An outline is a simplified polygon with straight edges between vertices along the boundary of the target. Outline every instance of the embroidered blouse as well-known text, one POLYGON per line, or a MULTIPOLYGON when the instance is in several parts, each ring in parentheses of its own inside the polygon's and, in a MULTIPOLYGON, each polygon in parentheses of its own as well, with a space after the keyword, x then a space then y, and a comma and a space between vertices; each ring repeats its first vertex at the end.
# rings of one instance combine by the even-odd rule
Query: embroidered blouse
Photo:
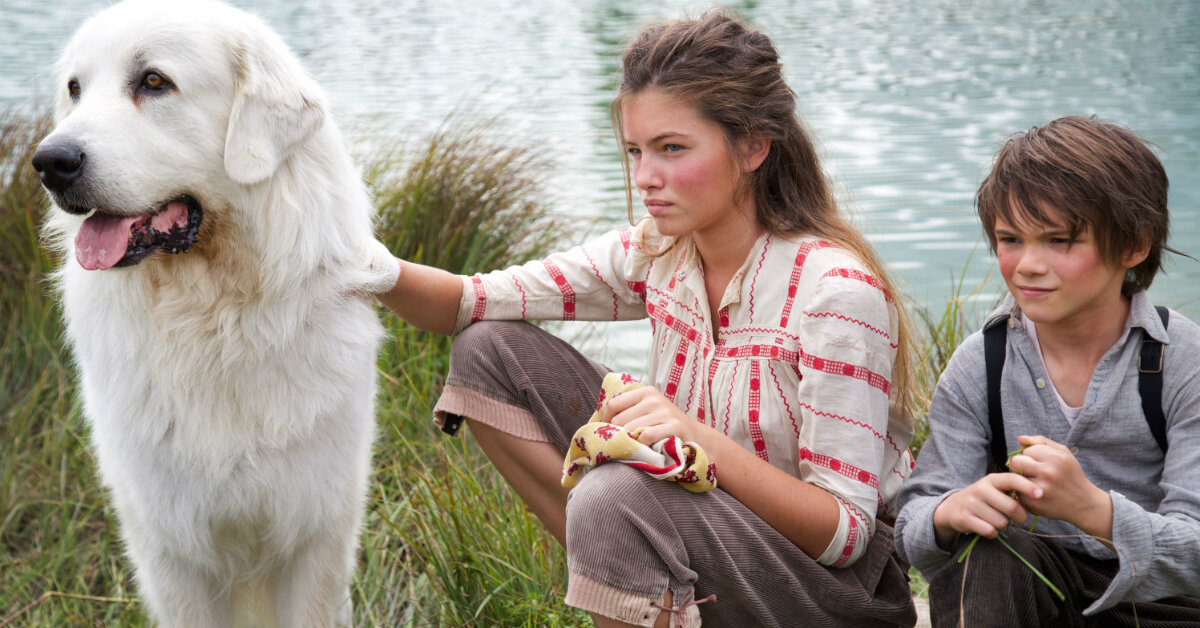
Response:
POLYGON ((652 331, 647 376, 653 385, 691 416, 719 430, 772 465, 830 492, 841 506, 838 530, 818 561, 833 568, 850 565, 864 553, 878 517, 895 516, 895 495, 914 464, 907 449, 913 428, 890 404, 891 375, 897 347, 898 320, 893 300, 858 258, 836 244, 809 237, 781 238, 763 232, 728 285, 716 314, 710 312, 699 257, 689 238, 683 238, 665 254, 655 257, 642 250, 643 229, 654 235, 652 221, 644 220, 638 226, 616 230, 565 252, 500 271, 466 277, 455 332, 481 319, 570 320, 629 320, 650 317, 652 331))

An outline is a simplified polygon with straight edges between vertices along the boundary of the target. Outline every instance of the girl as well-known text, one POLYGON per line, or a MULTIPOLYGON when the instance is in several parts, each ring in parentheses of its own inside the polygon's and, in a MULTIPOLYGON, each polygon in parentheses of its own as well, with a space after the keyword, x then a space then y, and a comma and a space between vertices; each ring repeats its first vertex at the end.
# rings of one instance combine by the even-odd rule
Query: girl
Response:
POLYGON ((399 280, 379 300, 417 328, 456 335, 445 390, 434 411, 444 430, 453 434, 465 419, 486 455, 567 550, 569 573, 567 603, 591 612, 598 626, 711 625, 910 625, 916 620, 905 573, 893 558, 891 528, 896 491, 911 467, 909 328, 892 283, 864 238, 839 214, 770 40, 722 11, 693 20, 667 22, 642 31, 622 55, 623 80, 611 110, 615 132, 626 154, 627 191, 635 187, 649 215, 629 227, 541 261, 468 278, 401 261, 399 280), (605 419, 629 429, 646 428, 638 440, 648 445, 671 435, 700 445, 717 467, 719 489, 698 495, 621 464, 598 465, 569 493, 560 486, 562 462, 574 431, 593 413, 606 369, 533 325, 497 320, 620 320, 645 317, 652 323, 647 386, 608 400, 605 419))

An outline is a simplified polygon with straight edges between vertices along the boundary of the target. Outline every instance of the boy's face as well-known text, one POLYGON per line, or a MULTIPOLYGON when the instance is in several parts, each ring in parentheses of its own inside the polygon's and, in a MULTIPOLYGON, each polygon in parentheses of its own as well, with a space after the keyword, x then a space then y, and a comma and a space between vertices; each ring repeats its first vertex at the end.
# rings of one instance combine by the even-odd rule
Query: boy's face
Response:
POLYGON ((1043 326, 1055 327, 1064 326, 1085 329, 1098 317, 1119 317, 1123 322, 1128 310, 1121 289, 1127 269, 1139 264, 1147 256, 1145 251, 1127 253, 1119 264, 1111 264, 1102 258, 1090 229, 1078 234, 1073 241, 1065 224, 1052 212, 1042 212, 1047 221, 1036 221, 1018 213, 1013 216, 1017 224, 1011 224, 1002 217, 997 217, 994 229, 997 256, 1000 270, 1009 290, 1026 316, 1038 324, 1040 334, 1043 326))

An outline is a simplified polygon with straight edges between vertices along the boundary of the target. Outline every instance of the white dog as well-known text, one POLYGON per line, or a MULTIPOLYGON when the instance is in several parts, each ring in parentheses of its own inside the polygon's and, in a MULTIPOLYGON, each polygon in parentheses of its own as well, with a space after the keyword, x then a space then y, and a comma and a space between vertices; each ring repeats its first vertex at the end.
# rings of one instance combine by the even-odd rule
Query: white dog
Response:
POLYGON ((348 596, 369 475, 376 387, 375 355, 383 334, 370 294, 394 283, 399 266, 373 243, 371 203, 318 87, 278 36, 258 20, 229 6, 207 1, 130 0, 107 9, 82 25, 59 61, 55 129, 36 150, 34 162, 57 208, 48 217, 47 232, 66 258, 57 278, 102 481, 110 490, 141 593, 155 619, 167 626, 326 626, 350 621, 348 596))

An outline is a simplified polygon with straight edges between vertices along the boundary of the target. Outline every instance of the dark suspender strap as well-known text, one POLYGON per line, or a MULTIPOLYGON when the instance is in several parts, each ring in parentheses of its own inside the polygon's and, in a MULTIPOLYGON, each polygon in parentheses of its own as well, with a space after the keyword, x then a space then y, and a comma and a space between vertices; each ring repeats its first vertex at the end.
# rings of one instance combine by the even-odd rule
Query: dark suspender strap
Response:
POLYGON ((990 448, 995 470, 1004 471, 1007 460, 1007 448, 1004 431, 1000 389, 1002 371, 1006 355, 1006 342, 1008 318, 1001 318, 984 330, 984 341, 987 387, 987 397, 989 421, 991 432, 990 448))
MULTIPOLYGON (((1143 339, 1141 343, 1138 367, 1139 374, 1138 389, 1144 415, 1151 432, 1163 453, 1166 453, 1168 446, 1166 435, 1165 417, 1162 408, 1163 366, 1163 344, 1152 338, 1143 330, 1143 339)), ((1169 316, 1167 308, 1158 305, 1156 309, 1164 327, 1168 326, 1169 316)))

